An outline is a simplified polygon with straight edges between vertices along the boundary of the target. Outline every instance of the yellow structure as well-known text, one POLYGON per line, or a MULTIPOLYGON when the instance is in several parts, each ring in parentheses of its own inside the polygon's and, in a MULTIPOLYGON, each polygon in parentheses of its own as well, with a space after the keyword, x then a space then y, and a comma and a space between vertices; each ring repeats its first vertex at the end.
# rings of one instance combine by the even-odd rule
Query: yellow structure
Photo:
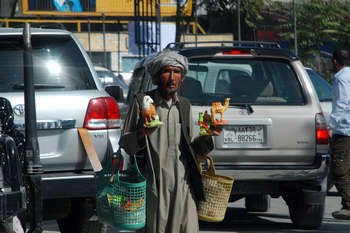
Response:
MULTIPOLYGON (((94 24, 104 24, 102 23, 109 24, 119 24, 117 23, 123 24, 127 24, 129 20, 96 20, 76 19, 67 19, 69 20, 61 19, 19 19, 21 18, 13 19, 8 19, 4 18, 6 19, 0 19, 0 23, 1 22, 5 23, 5 27, 11 27, 12 22, 13 23, 55 23, 72 24, 76 24, 77 26, 77 31, 81 33, 81 28, 82 24, 89 24, 87 23, 94 24)), ((192 28, 192 32, 195 33, 197 29, 198 30, 197 32, 201 34, 206 34, 206 33, 202 27, 197 23, 193 22, 189 22, 192 28)))
MULTIPOLYGON (((31 9, 29 8, 31 0, 22 0, 23 15, 58 15, 81 16, 102 16, 103 13, 106 16, 134 16, 134 1, 140 1, 140 10, 142 13, 142 10, 146 11, 146 9, 141 9, 148 3, 153 2, 152 11, 154 16, 155 12, 155 8, 154 4, 155 0, 151 1, 141 0, 96 0, 96 9, 88 11, 76 12, 58 11, 51 9, 31 9)), ((176 16, 176 0, 160 0, 160 13, 162 17, 176 16)), ((185 0, 184 14, 190 16, 192 12, 192 0, 185 0)), ((148 11, 150 15, 151 10, 151 6, 150 5, 148 11)), ((79 0, 82 1, 88 1, 86 0, 79 0)))

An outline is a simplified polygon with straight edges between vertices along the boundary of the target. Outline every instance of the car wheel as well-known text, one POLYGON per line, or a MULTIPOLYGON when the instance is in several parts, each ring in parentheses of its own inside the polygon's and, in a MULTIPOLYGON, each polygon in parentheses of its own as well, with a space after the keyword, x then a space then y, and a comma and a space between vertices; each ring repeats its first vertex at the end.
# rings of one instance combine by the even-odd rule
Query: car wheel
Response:
POLYGON ((107 225, 104 224, 98 221, 98 219, 95 215, 95 212, 92 204, 88 200, 80 199, 76 199, 71 201, 71 208, 70 212, 68 216, 57 220, 58 226, 61 233, 107 233, 107 225))
POLYGON ((265 195, 261 194, 263 195, 250 195, 245 198, 245 206, 247 211, 254 212, 267 212, 270 206, 270 199, 269 195, 265 195))
POLYGON ((313 193, 313 197, 317 196, 319 197, 315 199, 322 200, 318 203, 307 203, 308 198, 302 195, 306 193, 300 193, 296 195, 289 195, 287 198, 287 202, 291 219, 294 225, 300 228, 313 229, 317 228, 321 225, 324 213, 325 207, 325 201, 326 193, 313 193))

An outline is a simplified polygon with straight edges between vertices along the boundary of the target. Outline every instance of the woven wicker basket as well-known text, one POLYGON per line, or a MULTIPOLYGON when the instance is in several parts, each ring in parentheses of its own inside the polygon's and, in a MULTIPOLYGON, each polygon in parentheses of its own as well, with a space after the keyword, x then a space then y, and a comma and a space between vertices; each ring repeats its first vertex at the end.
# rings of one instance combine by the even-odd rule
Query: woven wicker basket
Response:
POLYGON ((206 201, 200 201, 198 211, 198 216, 199 220, 210 222, 219 222, 224 219, 234 179, 233 178, 221 175, 217 175, 215 169, 213 160, 211 156, 207 155, 204 159, 208 161, 209 167, 209 171, 202 171, 202 160, 198 160, 198 163, 204 186, 205 193, 206 197, 206 201))

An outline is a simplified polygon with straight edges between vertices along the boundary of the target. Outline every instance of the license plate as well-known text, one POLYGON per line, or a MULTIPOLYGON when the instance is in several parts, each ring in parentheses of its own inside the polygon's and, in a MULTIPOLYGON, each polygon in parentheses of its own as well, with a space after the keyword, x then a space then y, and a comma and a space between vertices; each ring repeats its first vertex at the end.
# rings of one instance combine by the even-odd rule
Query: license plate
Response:
POLYGON ((226 128, 223 130, 224 140, 224 145, 237 144, 247 144, 245 145, 257 144, 261 145, 265 142, 264 137, 264 126, 259 126, 253 125, 255 126, 230 126, 226 128))

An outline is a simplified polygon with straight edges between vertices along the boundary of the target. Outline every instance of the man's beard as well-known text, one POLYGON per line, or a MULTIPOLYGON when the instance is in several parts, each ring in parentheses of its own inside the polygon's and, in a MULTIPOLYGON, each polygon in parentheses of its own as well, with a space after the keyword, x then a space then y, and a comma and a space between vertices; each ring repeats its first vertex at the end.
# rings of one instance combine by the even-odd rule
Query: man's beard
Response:
POLYGON ((178 88, 174 89, 164 88, 160 88, 160 91, 164 97, 172 96, 177 92, 178 88))

